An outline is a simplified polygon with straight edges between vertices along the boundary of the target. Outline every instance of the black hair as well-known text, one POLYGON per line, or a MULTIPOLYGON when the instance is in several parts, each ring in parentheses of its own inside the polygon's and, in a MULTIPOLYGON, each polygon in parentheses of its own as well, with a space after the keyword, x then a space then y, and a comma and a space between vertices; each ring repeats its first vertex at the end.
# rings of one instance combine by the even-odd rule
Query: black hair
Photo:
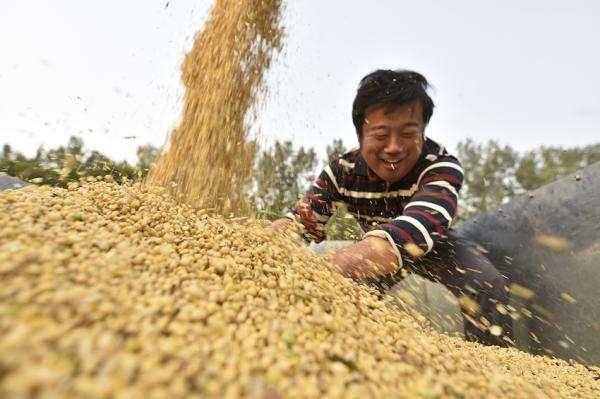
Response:
POLYGON ((416 72, 408 70, 377 70, 365 76, 360 82, 353 104, 352 113, 352 119, 360 140, 362 135, 362 131, 366 110, 370 107, 376 105, 384 105, 392 107, 408 104, 418 101, 421 103, 423 112, 423 122, 426 127, 433 113, 434 103, 426 91, 430 86, 428 82, 424 76, 416 72))

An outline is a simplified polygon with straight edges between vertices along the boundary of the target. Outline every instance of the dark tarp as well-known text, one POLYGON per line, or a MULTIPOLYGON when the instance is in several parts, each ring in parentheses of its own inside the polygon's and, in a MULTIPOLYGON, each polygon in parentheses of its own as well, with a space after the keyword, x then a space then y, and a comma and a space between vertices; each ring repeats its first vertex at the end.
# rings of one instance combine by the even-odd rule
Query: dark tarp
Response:
POLYGON ((479 216, 461 224, 457 229, 467 237, 478 243, 488 251, 487 255, 497 268, 514 282, 535 292, 533 299, 516 301, 516 307, 525 309, 518 324, 522 331, 516 331, 519 346, 535 353, 548 354, 567 359, 571 358, 587 364, 600 364, 600 163, 596 163, 579 172, 512 200, 497 212, 479 216), (568 241, 572 246, 561 252, 541 244, 535 238, 543 235, 559 237, 568 241))
POLYGON ((1 191, 9 189, 17 189, 25 186, 29 184, 17 178, 7 175, 0 175, 0 191, 1 191))

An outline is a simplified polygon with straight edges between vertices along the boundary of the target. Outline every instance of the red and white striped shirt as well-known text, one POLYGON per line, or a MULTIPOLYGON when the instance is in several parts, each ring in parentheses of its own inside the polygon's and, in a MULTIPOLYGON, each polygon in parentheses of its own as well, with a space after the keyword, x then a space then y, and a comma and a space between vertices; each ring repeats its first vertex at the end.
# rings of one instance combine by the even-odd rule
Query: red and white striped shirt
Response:
POLYGON ((342 203, 346 205, 350 213, 356 217, 366 235, 375 235, 386 239, 394 246, 401 266, 403 261, 412 259, 405 248, 407 243, 416 244, 425 253, 430 252, 437 241, 445 239, 447 230, 457 210, 458 194, 463 182, 463 171, 458 160, 447 152, 444 147, 430 139, 426 139, 421 156, 411 171, 400 181, 390 184, 380 178, 369 168, 358 149, 346 153, 329 163, 320 174, 303 199, 298 202, 289 217, 296 219, 305 227, 305 238, 318 242, 325 239, 325 224, 333 214, 336 204, 342 203))

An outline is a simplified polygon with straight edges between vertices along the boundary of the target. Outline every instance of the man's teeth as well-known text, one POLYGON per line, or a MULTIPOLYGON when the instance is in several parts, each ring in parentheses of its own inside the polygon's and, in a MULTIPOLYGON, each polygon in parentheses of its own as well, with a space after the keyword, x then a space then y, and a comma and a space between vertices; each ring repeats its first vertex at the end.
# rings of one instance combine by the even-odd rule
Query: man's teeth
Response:
POLYGON ((384 160, 384 162, 388 163, 392 169, 393 170, 395 170, 395 165, 399 162, 401 161, 399 160, 392 160, 394 161, 388 160, 384 160))

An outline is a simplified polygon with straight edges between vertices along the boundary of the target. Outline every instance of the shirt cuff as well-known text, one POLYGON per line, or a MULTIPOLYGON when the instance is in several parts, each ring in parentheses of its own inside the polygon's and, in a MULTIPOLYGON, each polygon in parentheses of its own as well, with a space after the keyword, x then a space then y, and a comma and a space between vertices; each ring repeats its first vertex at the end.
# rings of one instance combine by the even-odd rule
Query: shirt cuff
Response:
POLYGON ((385 239, 390 243, 396 256, 398 260, 398 271, 403 267, 403 260, 400 252, 396 244, 390 235, 390 234, 383 230, 371 230, 364 235, 363 238, 369 236, 373 236, 385 239))
POLYGON ((287 212, 284 216, 284 217, 289 219, 293 221, 294 221, 298 220, 296 219, 296 215, 295 214, 291 212, 287 212))

